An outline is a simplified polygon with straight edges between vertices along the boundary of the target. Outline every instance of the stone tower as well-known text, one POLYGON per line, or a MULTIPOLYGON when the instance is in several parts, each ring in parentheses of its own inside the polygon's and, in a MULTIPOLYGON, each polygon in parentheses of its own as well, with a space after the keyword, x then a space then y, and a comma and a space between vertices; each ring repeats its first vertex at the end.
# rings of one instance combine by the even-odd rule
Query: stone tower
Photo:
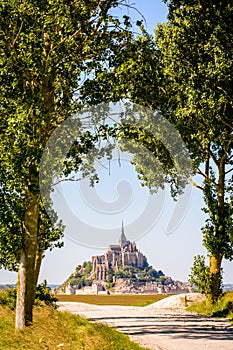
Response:
POLYGON ((123 269, 126 267, 132 267, 143 268, 146 264, 148 266, 147 259, 137 248, 135 242, 128 241, 124 232, 124 225, 122 220, 121 234, 119 240, 119 245, 109 245, 108 249, 103 255, 99 256, 93 256, 92 259, 93 271, 92 271, 95 275, 97 280, 105 281, 108 277, 110 271, 117 271, 121 265, 123 269))
POLYGON ((120 235, 119 244, 121 248, 122 248, 126 246, 128 242, 125 235, 124 231, 124 227, 123 220, 122 221, 121 236, 120 235))

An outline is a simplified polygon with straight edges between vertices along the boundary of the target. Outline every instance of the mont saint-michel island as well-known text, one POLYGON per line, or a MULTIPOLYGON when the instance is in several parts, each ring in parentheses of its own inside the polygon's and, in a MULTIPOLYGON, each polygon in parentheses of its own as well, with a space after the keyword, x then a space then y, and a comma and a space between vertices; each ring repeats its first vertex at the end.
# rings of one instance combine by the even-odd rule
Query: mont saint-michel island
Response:
POLYGON ((85 261, 82 265, 78 265, 75 270, 70 276, 57 290, 57 294, 108 294, 112 293, 119 294, 174 294, 193 292, 193 287, 188 283, 173 280, 171 276, 166 276, 160 269, 158 271, 149 265, 146 255, 141 252, 137 247, 135 242, 128 240, 126 236, 124 226, 122 221, 122 226, 118 244, 110 244, 104 254, 92 256, 91 261, 85 261))

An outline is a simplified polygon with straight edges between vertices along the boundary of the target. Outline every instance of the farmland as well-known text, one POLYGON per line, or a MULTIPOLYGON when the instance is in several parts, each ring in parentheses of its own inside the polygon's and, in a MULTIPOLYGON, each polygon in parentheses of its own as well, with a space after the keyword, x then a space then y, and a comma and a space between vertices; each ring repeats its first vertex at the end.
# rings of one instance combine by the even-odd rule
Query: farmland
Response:
POLYGON ((98 305, 111 305, 132 306, 145 306, 158 301, 169 296, 164 294, 144 295, 134 294, 115 295, 111 294, 109 295, 56 295, 57 299, 62 302, 79 302, 98 305))

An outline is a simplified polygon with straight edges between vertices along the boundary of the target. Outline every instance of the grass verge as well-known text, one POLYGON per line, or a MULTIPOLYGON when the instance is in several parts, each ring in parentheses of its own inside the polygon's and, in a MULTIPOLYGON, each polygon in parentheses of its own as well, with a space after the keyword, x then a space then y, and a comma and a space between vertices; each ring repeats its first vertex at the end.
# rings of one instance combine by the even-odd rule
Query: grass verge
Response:
POLYGON ((220 317, 229 318, 233 319, 233 292, 227 292, 213 305, 209 307, 207 307, 205 301, 200 303, 194 304, 186 309, 188 311, 195 312, 197 313, 215 317, 220 317))
POLYGON ((41 349, 86 350, 146 350, 137 344, 130 341, 128 336, 118 332, 112 328, 102 324, 96 324, 88 322, 85 318, 67 313, 54 310, 47 306, 42 306, 34 308, 34 324, 22 331, 15 332, 14 327, 15 312, 6 307, 0 307, 0 349, 9 350, 21 350, 26 349, 34 350, 41 349))
POLYGON ((90 304, 101 305, 110 305, 133 306, 145 306, 153 303, 172 295, 162 295, 158 294, 148 295, 137 295, 133 294, 129 295, 113 295, 109 294, 111 295, 55 295, 58 300, 58 301, 65 302, 81 302, 90 304))

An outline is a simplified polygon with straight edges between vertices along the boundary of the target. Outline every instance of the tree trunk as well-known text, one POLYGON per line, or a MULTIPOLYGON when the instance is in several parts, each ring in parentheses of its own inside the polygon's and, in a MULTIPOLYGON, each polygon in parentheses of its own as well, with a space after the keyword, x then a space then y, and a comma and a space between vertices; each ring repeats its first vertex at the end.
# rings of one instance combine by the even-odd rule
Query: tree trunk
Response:
POLYGON ((37 286, 38 282, 39 274, 41 266, 43 255, 44 252, 40 250, 41 251, 37 252, 36 259, 35 263, 34 276, 35 285, 37 286))
MULTIPOLYGON (((226 240, 226 234, 225 227, 226 223, 225 221, 226 217, 225 210, 225 162, 227 153, 226 150, 220 160, 218 168, 219 172, 218 189, 218 196, 217 200, 218 208, 217 214, 218 218, 215 222, 215 235, 212 239, 216 240, 215 241, 216 250, 212 252, 209 259, 210 277, 209 293, 207 295, 206 301, 207 305, 211 305, 215 303, 218 299, 221 294, 221 284, 222 282, 221 267, 223 256, 223 250, 226 240)), ((212 206, 211 202, 210 209, 212 206)))
POLYGON ((33 307, 35 296, 35 292, 42 260, 43 252, 41 251, 37 253, 34 271, 34 280, 33 278, 28 282, 32 273, 28 269, 29 263, 26 262, 25 254, 22 250, 20 257, 20 262, 18 272, 17 294, 16 311, 16 315, 15 326, 17 330, 22 330, 25 325, 30 325, 33 320, 33 307), (26 294, 26 290, 29 292, 26 294))
POLYGON ((20 260, 18 276, 17 296, 16 317, 16 329, 22 329, 26 325, 30 325, 33 321, 33 307, 35 296, 36 286, 38 273, 35 273, 36 265, 36 259, 38 248, 38 226, 39 206, 39 202, 38 197, 28 191, 27 196, 27 207, 25 212, 25 216, 23 224, 24 237, 23 244, 23 248, 20 256, 20 260))
POLYGON ((20 261, 18 271, 17 293, 16 310, 15 329, 22 330, 25 325, 25 298, 26 284, 26 280, 25 275, 26 277, 25 268, 25 256, 24 251, 21 251, 20 256, 20 261))
POLYGON ((216 255, 211 255, 209 260, 210 274, 210 292, 207 294, 206 303, 209 306, 216 302, 218 299, 221 293, 221 265, 223 256, 220 254, 214 254, 216 255))
POLYGON ((35 268, 36 252, 34 249, 33 244, 32 246, 28 246, 26 260, 26 284, 25 305, 25 325, 27 326, 33 323, 33 307, 35 298, 36 286, 37 282, 35 279, 35 268))

